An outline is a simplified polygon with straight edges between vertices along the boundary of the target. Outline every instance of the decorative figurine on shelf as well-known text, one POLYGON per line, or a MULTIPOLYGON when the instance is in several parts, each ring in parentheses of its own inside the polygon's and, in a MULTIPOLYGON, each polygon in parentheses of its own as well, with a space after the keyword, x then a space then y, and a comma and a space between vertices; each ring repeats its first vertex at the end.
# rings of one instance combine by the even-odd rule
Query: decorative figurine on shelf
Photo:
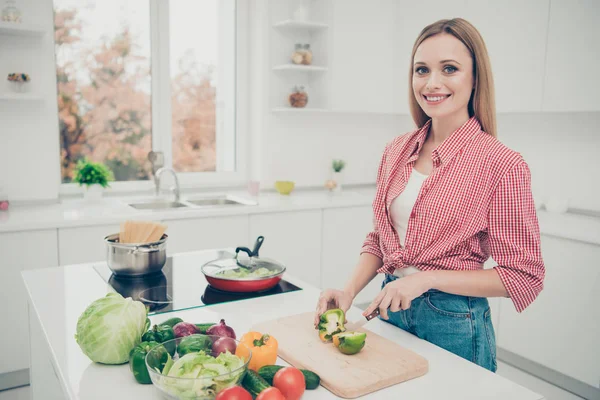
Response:
POLYGON ((15 92, 24 92, 28 91, 28 84, 31 79, 29 75, 24 73, 9 73, 7 79, 8 80, 12 90, 15 92))
POLYGON ((325 186, 328 190, 337 192, 341 191, 342 187, 341 181, 342 181, 341 177, 341 173, 346 164, 344 160, 335 160, 335 158, 332 162, 332 166, 333 174, 332 179, 326 181, 325 186))
POLYGON ((75 170, 75 175, 73 178, 73 182, 77 183, 81 186, 86 185, 86 190, 83 197, 88 201, 99 200, 102 196, 102 192, 104 188, 110 187, 108 182, 114 180, 114 176, 111 170, 106 165, 89 161, 86 159, 78 161, 75 170))
POLYGON ((1 17, 1 21, 15 23, 20 23, 22 22, 20 10, 16 6, 16 0, 5 0, 5 6, 2 10, 1 17))

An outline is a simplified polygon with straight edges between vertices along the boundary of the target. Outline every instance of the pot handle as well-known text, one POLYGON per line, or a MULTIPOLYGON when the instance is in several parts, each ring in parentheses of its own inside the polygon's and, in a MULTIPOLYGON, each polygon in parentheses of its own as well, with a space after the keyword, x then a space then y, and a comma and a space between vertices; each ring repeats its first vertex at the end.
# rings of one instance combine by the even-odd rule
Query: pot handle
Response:
POLYGON ((241 251, 247 253, 249 257, 257 257, 259 254, 259 250, 262 245, 264 240, 264 236, 259 236, 256 241, 253 250, 251 250, 247 247, 237 247, 235 251, 236 255, 241 251))

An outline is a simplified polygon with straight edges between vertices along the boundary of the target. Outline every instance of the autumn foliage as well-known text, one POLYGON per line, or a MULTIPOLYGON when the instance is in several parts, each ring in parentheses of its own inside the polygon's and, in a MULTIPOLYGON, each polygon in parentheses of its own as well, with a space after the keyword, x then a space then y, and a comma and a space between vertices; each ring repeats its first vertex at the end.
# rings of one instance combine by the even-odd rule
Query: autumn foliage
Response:
MULTIPOLYGON (((80 32, 85 28, 77 18, 76 10, 55 10, 55 47, 57 62, 57 84, 62 182, 71 182, 77 161, 84 158, 97 162, 103 162, 112 169, 117 181, 149 179, 151 173, 147 155, 152 148, 152 108, 150 62, 149 57, 138 54, 134 39, 126 27, 115 37, 105 39, 101 45, 84 48, 84 55, 76 64, 70 55, 74 46, 82 46, 80 32)), ((177 172, 191 172, 214 171, 216 163, 215 140, 215 89, 211 81, 212 68, 201 68, 190 55, 189 59, 179 60, 182 72, 171 79, 172 107, 172 144, 173 166, 177 172)))

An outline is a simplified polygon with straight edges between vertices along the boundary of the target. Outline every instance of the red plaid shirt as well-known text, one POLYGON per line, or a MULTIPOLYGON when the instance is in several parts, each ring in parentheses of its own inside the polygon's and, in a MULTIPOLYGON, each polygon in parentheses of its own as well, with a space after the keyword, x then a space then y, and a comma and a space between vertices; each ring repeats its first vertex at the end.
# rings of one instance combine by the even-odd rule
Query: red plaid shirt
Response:
POLYGON ((418 130, 398 137, 386 146, 378 172, 376 196, 373 203, 374 219, 374 230, 368 234, 361 252, 368 252, 382 259, 384 265, 377 273, 393 273, 395 269, 411 265, 423 270, 475 270, 483 268, 483 263, 491 256, 498 264, 495 268, 518 312, 524 310, 542 290, 545 271, 541 253, 539 228, 530 186, 530 170, 520 154, 509 149, 493 137, 483 132, 477 119, 472 117, 432 152, 433 170, 424 182, 409 219, 404 248, 402 247, 391 221, 390 206, 393 200, 402 193, 428 133, 430 121, 418 130))

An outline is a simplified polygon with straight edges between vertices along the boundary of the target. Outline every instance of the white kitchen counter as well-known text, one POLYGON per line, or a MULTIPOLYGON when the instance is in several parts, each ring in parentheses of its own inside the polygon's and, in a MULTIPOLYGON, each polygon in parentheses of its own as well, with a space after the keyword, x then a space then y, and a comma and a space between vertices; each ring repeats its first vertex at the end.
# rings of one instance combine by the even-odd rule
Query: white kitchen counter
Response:
MULTIPOLYGON (((26 271, 22 273, 29 297, 29 308, 31 331, 31 376, 33 399, 67 399, 71 400, 114 399, 161 399, 158 390, 149 385, 140 385, 135 382, 127 364, 118 366, 109 366, 92 363, 81 351, 74 339, 75 330, 78 317, 93 300, 102 297, 112 289, 103 281, 90 264, 26 271)), ((420 354, 429 361, 429 372, 422 377, 390 387, 364 397, 374 399, 446 399, 477 400, 484 399, 539 400, 543 397, 515 383, 465 360, 380 320, 373 320, 366 328, 420 354)), ((200 322, 217 321, 223 317, 240 336, 256 323, 280 317, 313 311, 319 295, 319 290, 286 274, 286 279, 304 289, 278 295, 166 313, 150 317, 153 324, 175 316, 180 317, 186 321, 200 322)), ((306 392, 303 399, 329 399, 338 398, 322 387, 306 392)), ((348 320, 357 320, 360 316, 360 310, 354 307, 348 313, 348 320)), ((288 365, 279 358, 277 364, 288 365)), ((194 260, 186 255, 185 259, 194 260)))
MULTIPOLYGON (((279 212, 361 206, 371 206, 376 187, 362 186, 357 188, 348 188, 339 193, 333 193, 323 190, 296 190, 289 196, 284 196, 271 192, 262 192, 259 197, 259 204, 254 206, 238 205, 215 207, 201 207, 153 211, 136 209, 127 205, 127 202, 133 202, 140 197, 119 199, 110 197, 95 205, 86 204, 81 200, 72 200, 59 204, 32 206, 14 206, 7 212, 0 212, 0 232, 12 232, 114 224, 118 224, 126 219, 174 220, 224 216, 244 215, 279 212)), ((572 213, 552 213, 543 209, 537 211, 538 218, 542 234, 600 245, 600 218, 572 213)), ((245 192, 229 192, 229 194, 246 197, 245 192)))

